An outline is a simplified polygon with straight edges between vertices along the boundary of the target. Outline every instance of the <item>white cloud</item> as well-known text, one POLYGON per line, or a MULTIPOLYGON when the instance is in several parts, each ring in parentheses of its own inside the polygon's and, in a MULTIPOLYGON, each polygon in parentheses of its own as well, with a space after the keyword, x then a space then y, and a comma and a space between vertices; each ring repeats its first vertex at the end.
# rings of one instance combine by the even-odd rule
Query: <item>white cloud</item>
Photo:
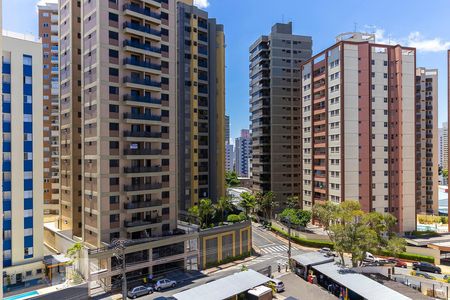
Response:
POLYGON ((207 8, 209 5, 210 4, 208 0, 194 0, 194 5, 201 9, 207 8))
MULTIPOLYGON (((445 51, 450 48, 450 41, 446 41, 438 37, 432 38, 427 38, 421 33, 417 31, 409 33, 407 37, 393 37, 386 33, 384 29, 371 26, 376 30, 374 32, 376 36, 376 42, 384 44, 399 44, 404 46, 413 47, 422 52, 438 52, 445 51)), ((365 26, 366 28, 370 28, 369 26, 365 26)))

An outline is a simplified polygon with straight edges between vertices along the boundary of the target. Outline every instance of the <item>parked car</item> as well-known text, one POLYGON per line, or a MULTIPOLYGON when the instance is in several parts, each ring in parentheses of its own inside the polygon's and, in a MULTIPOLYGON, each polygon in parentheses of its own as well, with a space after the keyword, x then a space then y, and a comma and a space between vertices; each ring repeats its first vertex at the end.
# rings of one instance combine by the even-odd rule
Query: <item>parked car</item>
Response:
POLYGON ((422 272, 416 271, 416 275, 415 273, 416 276, 428 279, 435 280, 436 278, 432 276, 425 272, 422 272))
POLYGON ((394 264, 395 267, 407 268, 407 263, 403 261, 396 258, 391 257, 387 259, 389 260, 388 261, 393 264, 394 264))
POLYGON ((137 286, 128 291, 128 297, 134 299, 141 296, 147 295, 153 293, 153 288, 144 286, 137 286))
POLYGON ((285 289, 284 283, 280 280, 276 279, 271 279, 270 282, 274 284, 276 292, 283 292, 285 289))
POLYGON ((156 291, 160 291, 164 289, 172 287, 172 288, 176 286, 177 282, 173 280, 167 279, 160 279, 155 283, 154 288, 156 291))
POLYGON ((365 257, 364 262, 375 263, 377 263, 380 259, 376 257, 372 254, 370 252, 366 252, 366 256, 365 257))
POLYGON ((430 263, 426 262, 414 262, 413 265, 413 270, 429 272, 439 274, 441 274, 441 268, 430 263))
POLYGON ((317 251, 323 254, 328 257, 333 256, 333 257, 337 257, 337 254, 331 250, 331 249, 327 247, 324 247, 320 249, 317 251))

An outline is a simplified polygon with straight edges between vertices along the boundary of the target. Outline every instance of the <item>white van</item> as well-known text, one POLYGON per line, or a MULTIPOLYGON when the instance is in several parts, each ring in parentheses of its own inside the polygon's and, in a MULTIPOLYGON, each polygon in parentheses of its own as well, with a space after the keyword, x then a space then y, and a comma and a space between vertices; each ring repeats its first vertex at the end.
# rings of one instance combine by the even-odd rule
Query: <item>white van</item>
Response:
POLYGON ((285 289, 284 283, 280 280, 276 279, 271 279, 270 282, 272 282, 275 286, 276 293, 277 292, 283 292, 285 289))

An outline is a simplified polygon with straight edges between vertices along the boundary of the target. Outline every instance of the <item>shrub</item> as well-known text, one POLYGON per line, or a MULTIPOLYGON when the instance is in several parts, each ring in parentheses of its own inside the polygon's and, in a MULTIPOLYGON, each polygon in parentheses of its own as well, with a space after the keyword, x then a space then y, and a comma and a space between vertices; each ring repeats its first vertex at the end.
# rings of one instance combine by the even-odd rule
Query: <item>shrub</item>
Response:
MULTIPOLYGON (((398 258, 403 259, 414 261, 421 261, 425 262, 434 263, 434 257, 417 254, 416 254, 405 252, 398 254, 398 258)), ((377 252, 377 254, 385 256, 394 256, 389 251, 383 250, 381 250, 377 252)))
POLYGON ((244 221, 247 220, 247 216, 244 212, 240 212, 238 216, 240 221, 244 221))
POLYGON ((413 231, 409 234, 412 236, 417 237, 434 237, 439 236, 439 233, 438 233, 434 231, 413 231))
POLYGON ((418 222, 422 224, 427 224, 444 223, 442 224, 448 223, 448 217, 444 216, 426 215, 418 215, 417 218, 418 222))
MULTIPOLYGON (((328 247, 332 250, 334 248, 334 244, 330 241, 324 240, 314 240, 296 237, 295 236, 291 236, 291 240, 296 243, 300 245, 301 245, 314 248, 319 248, 328 247)), ((272 225, 271 229, 276 232, 287 238, 288 236, 287 232, 273 226, 272 225)))
POLYGON ((229 216, 228 214, 227 220, 228 222, 233 223, 240 222, 241 220, 240 221, 240 216, 235 214, 230 214, 229 216))

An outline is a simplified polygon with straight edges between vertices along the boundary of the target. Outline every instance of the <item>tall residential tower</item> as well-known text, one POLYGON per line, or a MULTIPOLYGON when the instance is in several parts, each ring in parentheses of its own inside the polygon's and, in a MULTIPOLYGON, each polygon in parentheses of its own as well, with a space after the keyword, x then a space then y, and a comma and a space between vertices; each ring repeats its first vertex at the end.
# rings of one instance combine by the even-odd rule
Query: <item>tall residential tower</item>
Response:
MULTIPOLYGON (((312 39, 308 36, 293 35, 292 30, 292 23, 284 24, 277 23, 273 26, 270 35, 258 38, 250 47, 250 102, 252 149, 252 169, 253 189, 264 193, 270 191, 274 192, 277 202, 283 203, 287 196, 301 196, 301 125, 300 68, 300 64, 310 58, 312 53, 312 39)), ((282 210, 282 205, 277 207, 282 210)))
POLYGON ((416 209, 415 196, 415 75, 415 49, 399 46, 376 44, 374 34, 349 33, 339 36, 336 44, 322 51, 301 65, 301 85, 303 102, 302 121, 303 134, 302 149, 298 152, 303 154, 303 207, 310 210, 314 204, 328 200, 338 203, 348 199, 359 200, 363 209, 367 211, 389 212, 397 218, 399 232, 415 230, 415 213, 416 209))
POLYGON ((242 129, 240 137, 235 139, 235 170, 238 177, 250 177, 250 165, 251 143, 251 139, 250 134, 248 129, 242 129))
POLYGON ((59 40, 58 33, 58 7, 57 0, 44 0, 38 3, 39 35, 42 41, 43 53, 43 88, 44 140, 44 221, 56 221, 59 216, 59 111, 59 51, 58 44, 59 40))
POLYGON ((177 168, 178 176, 178 194, 179 208, 182 212, 197 204, 200 199, 209 198, 215 201, 220 197, 225 195, 225 71, 225 41, 223 25, 217 24, 216 20, 208 17, 208 13, 192 5, 179 1, 177 5, 177 31, 178 53, 177 61, 178 71, 178 101, 177 105, 178 117, 178 164, 177 168))

